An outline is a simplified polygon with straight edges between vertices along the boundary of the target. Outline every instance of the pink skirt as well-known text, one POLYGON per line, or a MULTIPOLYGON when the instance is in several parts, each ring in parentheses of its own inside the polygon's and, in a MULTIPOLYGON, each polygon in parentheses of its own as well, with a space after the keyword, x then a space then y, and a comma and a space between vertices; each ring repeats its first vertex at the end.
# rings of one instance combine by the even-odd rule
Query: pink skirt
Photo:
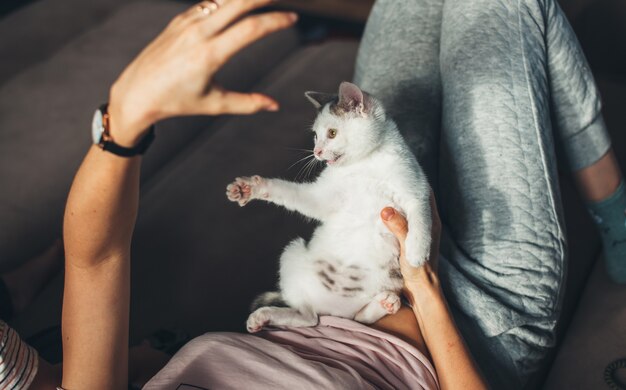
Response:
POLYGON ((286 328, 267 330, 254 335, 233 333, 208 333, 193 340, 183 347, 157 375, 147 383, 144 389, 177 389, 181 390, 206 389, 439 389, 438 382, 434 368, 431 363, 418 349, 396 337, 350 320, 322 315, 319 326, 307 328, 286 328))

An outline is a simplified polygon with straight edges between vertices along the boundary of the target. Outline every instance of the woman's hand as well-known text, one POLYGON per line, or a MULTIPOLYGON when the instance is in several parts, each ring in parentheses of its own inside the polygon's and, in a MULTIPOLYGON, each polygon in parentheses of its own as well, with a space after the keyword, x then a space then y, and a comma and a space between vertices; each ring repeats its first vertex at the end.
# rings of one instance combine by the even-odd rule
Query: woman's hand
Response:
MULTIPOLYGON (((170 117, 188 115, 249 114, 263 110, 278 111, 278 103, 269 97, 258 93, 239 93, 225 90, 213 82, 213 76, 233 55, 249 44, 271 33, 293 25, 297 18, 294 13, 274 12, 250 16, 236 20, 251 10, 270 4, 273 0, 216 0, 220 5, 218 9, 208 15, 202 12, 203 3, 194 6, 176 17, 156 39, 148 45, 124 71, 111 88, 109 109, 112 137, 119 145, 130 146, 136 144, 150 125, 156 121, 170 117)), ((214 2, 204 2, 207 7, 214 6, 214 2)))
POLYGON ((434 195, 431 189, 430 199, 432 218, 432 241, 429 261, 424 265, 420 267, 414 267, 408 263, 405 257, 405 241, 408 230, 407 220, 402 215, 389 206, 381 211, 381 217, 389 230, 395 235, 399 242, 400 246, 400 266, 405 286, 404 293, 413 305, 432 297, 432 293, 441 295, 439 280, 437 276, 437 265, 439 254, 439 246, 441 231, 441 224, 434 195))
POLYGON ((404 257, 404 242, 408 231, 406 219, 392 208, 386 208, 381 211, 381 216, 386 225, 399 241, 401 249, 400 263, 405 285, 404 291, 405 295, 410 301, 422 335, 438 376, 440 389, 487 389, 487 386, 464 341, 454 322, 453 318, 448 308, 437 277, 436 269, 441 229, 441 225, 433 193, 431 189, 432 234, 431 258, 424 266, 416 268, 411 266, 404 257))

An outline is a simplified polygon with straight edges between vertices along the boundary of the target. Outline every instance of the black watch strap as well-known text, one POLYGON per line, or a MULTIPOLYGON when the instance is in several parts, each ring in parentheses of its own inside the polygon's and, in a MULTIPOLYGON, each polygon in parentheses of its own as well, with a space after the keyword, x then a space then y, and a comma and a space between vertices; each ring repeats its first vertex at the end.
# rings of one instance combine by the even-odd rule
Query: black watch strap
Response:
MULTIPOLYGON (((99 144, 102 150, 124 157, 132 157, 138 155, 143 155, 153 141, 155 137, 154 125, 151 125, 146 134, 137 145, 130 148, 121 146, 117 144, 111 139, 108 127, 109 123, 108 119, 103 121, 104 131, 99 144)), ((99 109, 103 116, 108 116, 108 103, 101 105, 99 109)))
POLYGON ((131 148, 124 147, 117 144, 112 141, 104 141, 102 144, 102 149, 122 157, 132 157, 138 155, 143 155, 155 138, 154 125, 152 125, 147 133, 141 140, 138 144, 131 148))

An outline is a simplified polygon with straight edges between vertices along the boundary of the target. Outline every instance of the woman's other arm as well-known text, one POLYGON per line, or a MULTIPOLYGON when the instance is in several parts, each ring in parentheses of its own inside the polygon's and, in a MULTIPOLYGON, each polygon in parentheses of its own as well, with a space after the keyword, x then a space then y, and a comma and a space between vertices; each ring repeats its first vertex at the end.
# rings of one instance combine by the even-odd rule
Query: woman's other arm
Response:
MULTIPOLYGON (((67 203, 64 222, 64 236, 66 259, 65 286, 62 321, 64 362, 62 386, 67 389, 127 389, 129 299, 130 289, 130 246, 137 213, 139 190, 140 157, 124 158, 91 146, 74 180, 67 203)), ((113 140, 124 147, 134 145, 142 138, 150 124, 167 117, 196 114, 243 114, 266 110, 274 111, 279 108, 275 100, 260 94, 246 94, 227 91, 212 83, 212 76, 229 58, 243 47, 268 34, 293 24, 296 15, 285 13, 270 13, 247 17, 237 22, 238 18, 248 11, 269 4, 271 0, 230 0, 208 17, 194 7, 175 18, 168 26, 126 69, 111 89, 109 109, 111 125, 110 130, 113 140)))
POLYGON ((406 219, 392 208, 382 209, 381 216, 386 225, 399 240, 401 248, 400 265, 404 280, 404 294, 410 302, 425 342, 436 370, 441 389, 486 389, 487 385, 483 378, 454 322, 453 318, 447 306, 436 271, 436 262, 438 258, 441 224, 433 195, 431 191, 431 207, 433 219, 431 257, 430 262, 419 268, 412 267, 404 258, 405 242, 408 228, 406 219))

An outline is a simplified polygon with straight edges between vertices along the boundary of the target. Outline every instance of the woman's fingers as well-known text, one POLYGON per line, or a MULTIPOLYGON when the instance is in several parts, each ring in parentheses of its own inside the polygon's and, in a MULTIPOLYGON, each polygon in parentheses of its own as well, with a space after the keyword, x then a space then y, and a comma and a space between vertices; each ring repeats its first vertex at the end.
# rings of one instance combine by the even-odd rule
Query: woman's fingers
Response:
POLYGON ((175 29, 180 30, 192 24, 200 24, 199 29, 203 35, 209 37, 219 32, 243 15, 257 8, 267 5, 276 0, 207 0, 196 3, 192 6, 178 15, 171 21, 170 26, 175 29))
POLYGON ((248 16, 212 39, 210 43, 212 54, 211 58, 216 61, 213 65, 219 68, 236 53, 253 42, 265 36, 277 31, 288 27, 294 24, 297 19, 296 13, 278 12, 272 12, 259 15, 248 16))
POLYGON ((399 213, 391 207, 385 207, 381 212, 381 217, 383 221, 387 227, 396 237, 400 243, 401 246, 403 249, 408 230, 408 224, 406 218, 399 213))
POLYGON ((203 30, 209 37, 220 32, 228 26, 247 13, 258 8, 262 7, 274 2, 276 0, 217 0, 220 8, 201 21, 204 26, 203 30))
POLYGON ((243 93, 225 90, 218 86, 213 86, 212 90, 204 99, 204 106, 201 113, 210 115, 223 114, 252 114, 261 111, 278 111, 279 105, 276 101, 268 96, 258 93, 243 93))

